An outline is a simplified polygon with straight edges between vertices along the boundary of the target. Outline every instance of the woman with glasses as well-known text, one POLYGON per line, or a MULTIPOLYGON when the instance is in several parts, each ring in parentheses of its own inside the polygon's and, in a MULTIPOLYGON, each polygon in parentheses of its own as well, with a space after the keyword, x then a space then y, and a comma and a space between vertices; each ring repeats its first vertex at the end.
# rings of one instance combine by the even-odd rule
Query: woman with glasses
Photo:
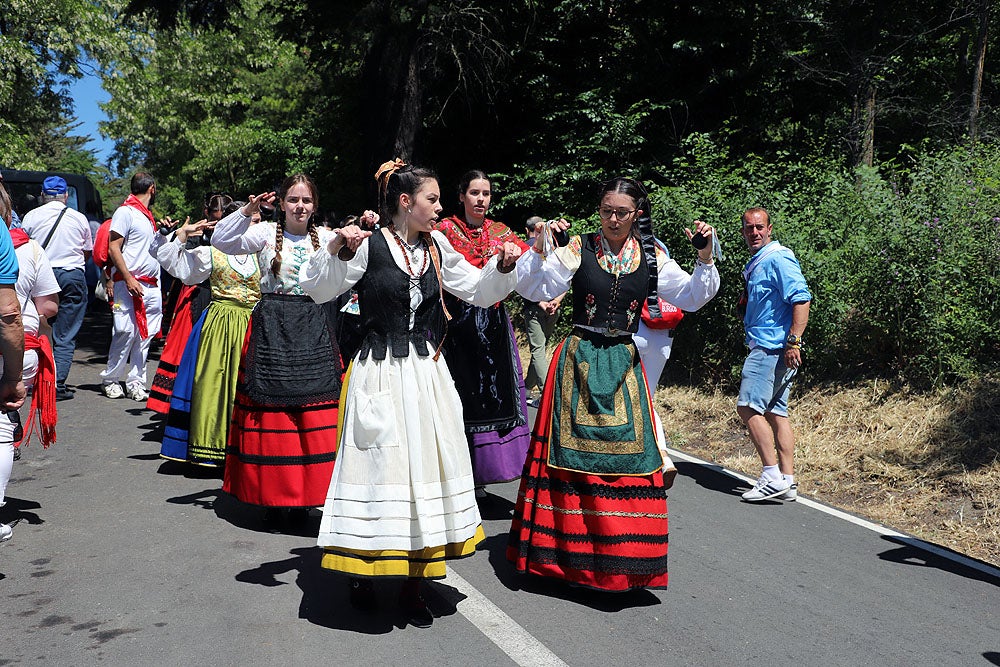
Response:
POLYGON ((535 425, 509 537, 507 556, 519 572, 563 579, 571 583, 609 591, 666 587, 668 579, 667 566, 668 529, 666 493, 676 472, 666 454, 665 441, 651 405, 650 392, 632 336, 637 330, 644 301, 653 315, 658 314, 658 296, 686 311, 696 311, 716 294, 720 277, 711 257, 713 228, 697 220, 694 231, 685 230, 689 238, 699 232, 711 242, 698 253, 693 274, 688 274, 656 247, 652 234, 647 193, 641 184, 629 178, 616 178, 602 185, 598 195, 601 228, 598 232, 571 237, 567 246, 553 249, 553 232, 566 231, 566 221, 555 222, 536 240, 535 251, 518 264, 518 292, 532 300, 548 300, 572 287, 573 332, 554 352, 535 425))
MULTIPOLYGON (((486 497, 484 485, 517 479, 521 474, 530 438, 523 372, 511 322, 503 303, 480 307, 447 295, 445 304, 452 315, 443 350, 462 400, 465 428, 472 458, 478 497, 486 497)), ((437 228, 467 261, 481 269, 506 242, 514 242, 525 252, 528 248, 505 224, 486 218, 492 198, 492 184, 486 173, 473 169, 462 177, 458 190, 463 211, 442 221, 437 228)))

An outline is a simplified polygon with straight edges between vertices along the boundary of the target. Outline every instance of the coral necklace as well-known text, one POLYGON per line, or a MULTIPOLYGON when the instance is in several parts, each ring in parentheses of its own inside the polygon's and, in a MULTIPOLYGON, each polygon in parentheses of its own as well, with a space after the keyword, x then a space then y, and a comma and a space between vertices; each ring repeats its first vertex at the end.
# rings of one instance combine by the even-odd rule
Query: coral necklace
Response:
POLYGON ((415 260, 416 251, 424 244, 423 237, 418 238, 417 243, 412 246, 404 241, 394 229, 390 229, 392 235, 401 251, 408 274, 412 277, 417 278, 423 275, 427 267, 429 252, 423 252, 422 263, 419 272, 415 273, 413 272, 409 256, 412 252, 415 260))

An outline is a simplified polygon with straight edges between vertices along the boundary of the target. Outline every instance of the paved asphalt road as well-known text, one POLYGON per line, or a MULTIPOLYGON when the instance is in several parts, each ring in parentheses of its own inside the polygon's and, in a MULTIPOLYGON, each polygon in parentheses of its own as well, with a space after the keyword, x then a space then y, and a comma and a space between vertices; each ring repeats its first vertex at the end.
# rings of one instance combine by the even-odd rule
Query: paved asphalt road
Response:
POLYGON ((411 665, 415 666, 539 664, 598 665, 1000 665, 1000 580, 991 574, 951 562, 804 505, 780 502, 751 505, 740 502, 741 483, 708 466, 684 462, 671 494, 671 587, 666 591, 600 594, 514 574, 503 557, 516 484, 496 486, 482 506, 488 538, 476 556, 453 563, 450 578, 432 585, 431 605, 438 617, 430 630, 406 626, 393 610, 394 590, 380 588, 381 611, 360 615, 348 605, 344 580, 321 569, 314 539, 320 517, 315 510, 306 524, 273 532, 261 525, 257 512, 221 495, 219 477, 158 458, 157 426, 150 414, 128 399, 108 400, 96 391, 107 343, 107 317, 90 315, 70 382, 80 388, 75 399, 60 403, 59 442, 46 451, 34 442, 16 465, 0 520, 16 523, 14 539, 0 547, 0 665, 411 665))

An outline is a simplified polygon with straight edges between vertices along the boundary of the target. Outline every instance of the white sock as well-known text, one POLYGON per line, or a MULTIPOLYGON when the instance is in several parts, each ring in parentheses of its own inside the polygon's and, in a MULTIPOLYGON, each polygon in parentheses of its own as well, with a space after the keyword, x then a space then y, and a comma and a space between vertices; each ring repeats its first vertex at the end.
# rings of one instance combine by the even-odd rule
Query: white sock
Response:
POLYGON ((764 466, 762 476, 768 479, 773 481, 777 481, 781 479, 781 474, 778 466, 776 464, 772 466, 764 466))
POLYGON ((783 474, 782 476, 784 480, 788 482, 790 484, 795 484, 794 475, 787 475, 783 474))

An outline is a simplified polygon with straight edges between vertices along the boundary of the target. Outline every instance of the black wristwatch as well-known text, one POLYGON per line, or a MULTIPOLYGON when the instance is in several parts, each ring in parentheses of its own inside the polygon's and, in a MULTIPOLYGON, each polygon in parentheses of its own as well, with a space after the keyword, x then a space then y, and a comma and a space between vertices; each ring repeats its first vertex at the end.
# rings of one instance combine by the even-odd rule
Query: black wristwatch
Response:
POLYGON ((801 335, 789 334, 786 339, 786 344, 795 346, 798 345, 802 345, 803 340, 801 335))

